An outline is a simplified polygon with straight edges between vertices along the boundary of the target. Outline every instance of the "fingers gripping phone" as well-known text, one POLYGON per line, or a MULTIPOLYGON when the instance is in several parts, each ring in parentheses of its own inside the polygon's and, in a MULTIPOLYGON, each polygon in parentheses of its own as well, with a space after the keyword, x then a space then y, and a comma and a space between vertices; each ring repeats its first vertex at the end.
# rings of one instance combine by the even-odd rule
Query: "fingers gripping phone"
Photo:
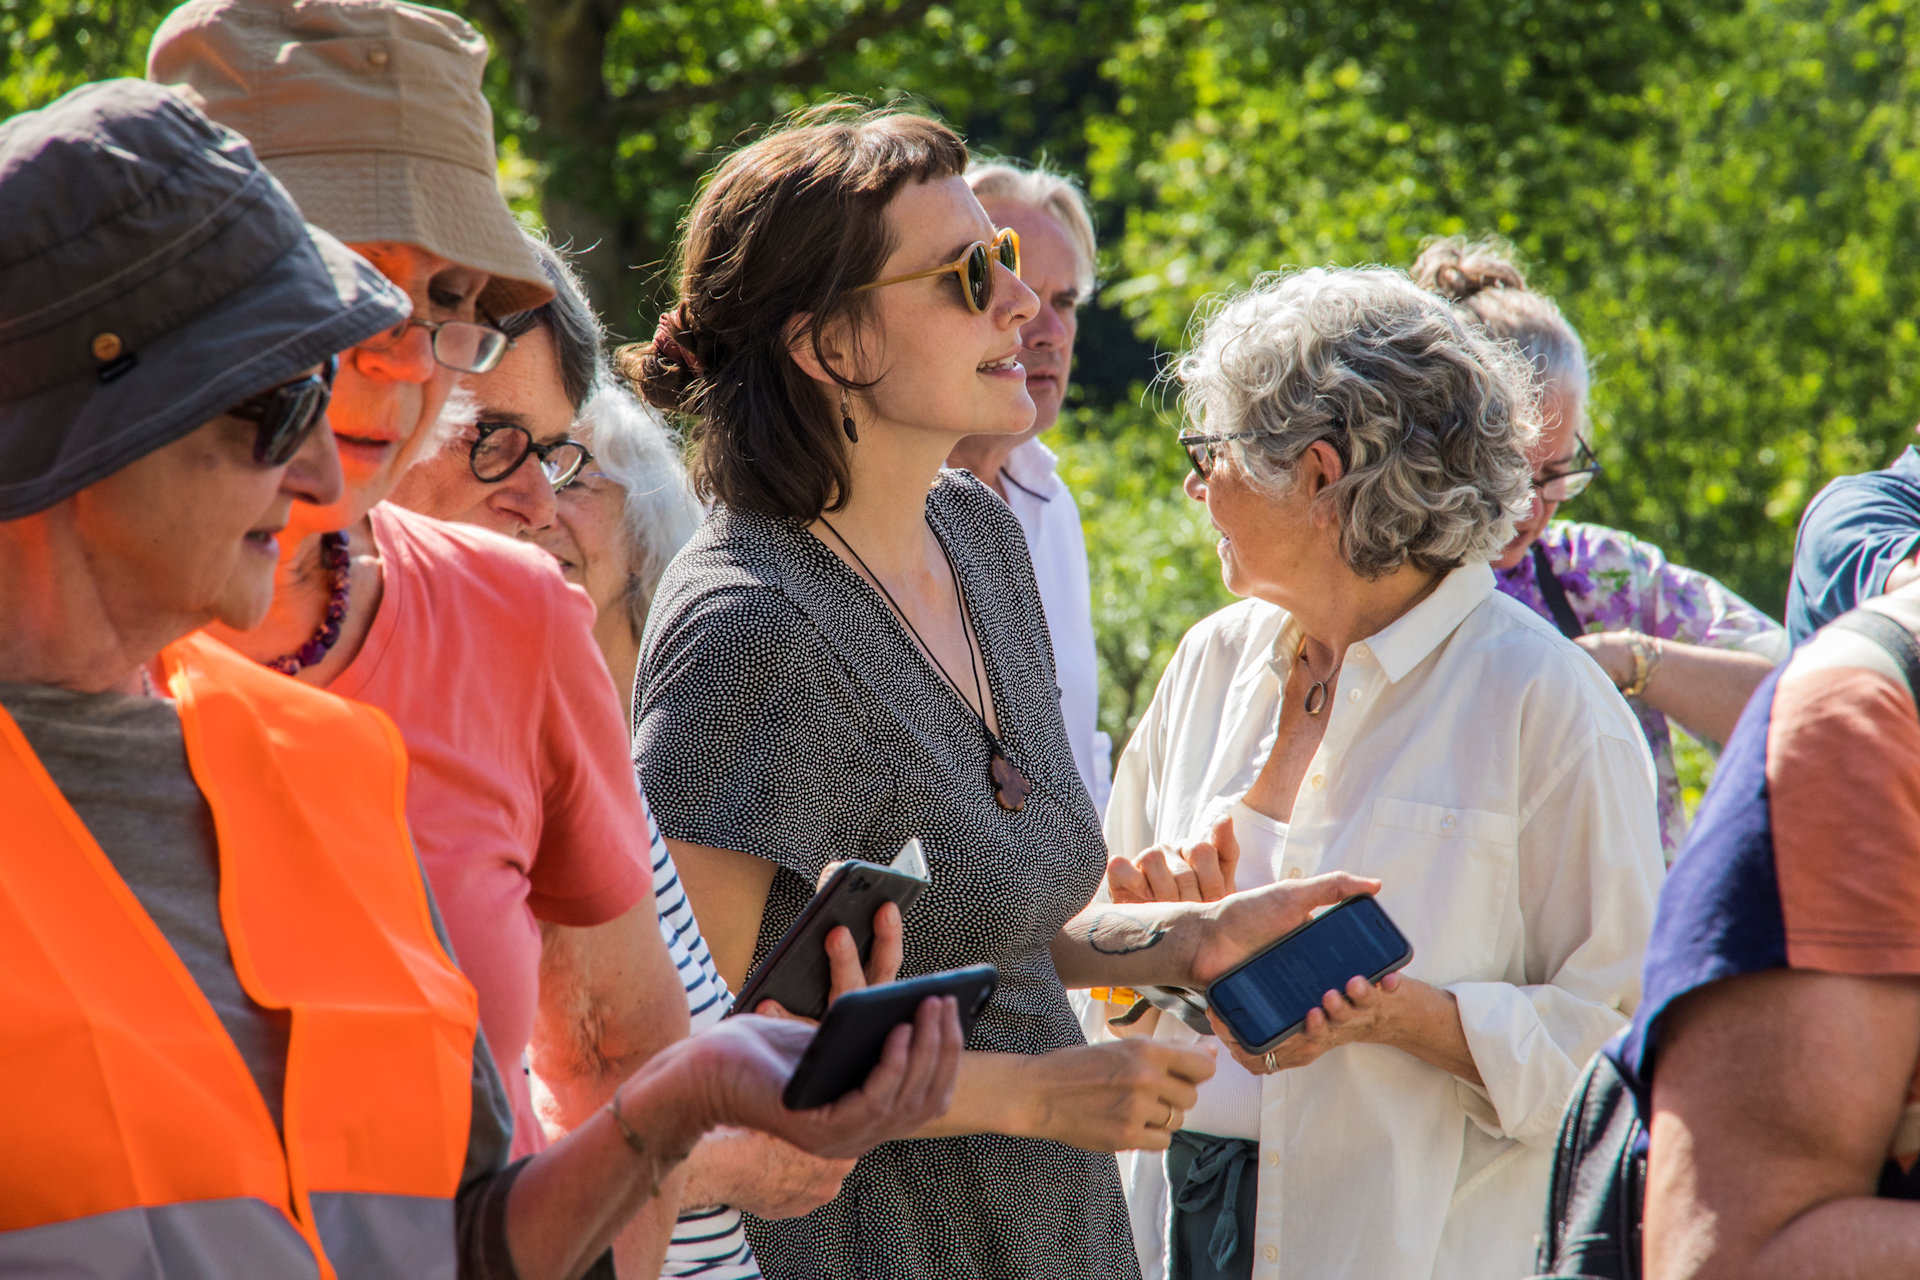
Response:
POLYGON ((874 943, 873 916, 884 902, 895 902, 904 917, 928 886, 928 881, 879 864, 855 860, 841 864, 815 894, 766 957, 749 976, 736 1001, 735 1011, 752 1013, 763 1000, 774 999, 790 1013, 818 1021, 826 1014, 831 977, 824 941, 835 927, 848 927, 863 963, 870 957, 874 943))
POLYGON ((997 971, 993 965, 980 965, 852 991, 834 1001, 814 1038, 804 1052, 783 1093, 783 1105, 792 1110, 805 1110, 831 1103, 863 1084, 882 1057, 887 1037, 898 1024, 912 1021, 924 999, 936 996, 955 996, 963 1040, 990 998, 997 983, 997 971))
POLYGON ((1247 1053, 1262 1054, 1303 1029, 1307 1015, 1329 990, 1342 990, 1355 975, 1375 982, 1410 963, 1414 949, 1373 896, 1359 895, 1348 898, 1288 933, 1214 981, 1207 990, 1208 1002, 1247 1053))

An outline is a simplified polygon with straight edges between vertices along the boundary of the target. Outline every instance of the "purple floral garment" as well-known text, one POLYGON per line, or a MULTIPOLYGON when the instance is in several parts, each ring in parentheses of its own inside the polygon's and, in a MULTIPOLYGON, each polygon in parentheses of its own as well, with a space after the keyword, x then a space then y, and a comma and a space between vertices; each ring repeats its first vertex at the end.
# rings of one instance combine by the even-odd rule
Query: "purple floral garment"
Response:
MULTIPOLYGON (((1660 549, 1620 531, 1597 525, 1557 521, 1550 523, 1539 539, 1578 619, 1589 633, 1626 629, 1694 645, 1754 652, 1777 662, 1786 657, 1786 635, 1780 625, 1709 576, 1668 562, 1660 549)), ((1659 813, 1665 857, 1671 863, 1687 827, 1675 769, 1671 736, 1666 717, 1636 699, 1629 701, 1646 735, 1658 774, 1659 813)), ((1537 583, 1531 552, 1510 569, 1494 571, 1499 589, 1550 621, 1553 617, 1537 583)))

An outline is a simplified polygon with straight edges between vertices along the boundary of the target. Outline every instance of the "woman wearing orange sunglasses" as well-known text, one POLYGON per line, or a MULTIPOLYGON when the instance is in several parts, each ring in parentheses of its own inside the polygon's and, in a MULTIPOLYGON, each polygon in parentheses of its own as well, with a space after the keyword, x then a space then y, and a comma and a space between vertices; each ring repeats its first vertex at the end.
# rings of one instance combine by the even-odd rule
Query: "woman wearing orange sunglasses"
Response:
POLYGON ((860 1160, 834 1201, 801 1219, 747 1224, 766 1275, 1130 1277, 1138 1273, 1112 1150, 1163 1147, 1213 1066, 1210 1053, 1139 1040, 1086 1047, 1063 984, 1198 984, 1364 882, 1349 876, 1294 882, 1240 898, 1211 919, 1191 903, 1087 910, 1107 862, 1099 824, 1066 738, 1043 611, 1017 519, 982 483, 941 465, 964 436, 1024 433, 1035 414, 1017 353, 1037 298, 1018 277, 1018 239, 997 232, 964 180, 967 150, 943 125, 900 113, 850 114, 845 108, 810 114, 730 157, 706 189, 689 219, 677 305, 650 344, 622 352, 621 366, 647 399, 690 418, 693 481, 720 506, 663 575, 643 642, 634 698, 639 771, 720 972, 734 990, 805 905, 825 864, 850 857, 886 862, 910 835, 924 842, 932 882, 905 922, 903 977, 989 961, 999 968, 999 987, 977 1021, 948 1116, 860 1160))

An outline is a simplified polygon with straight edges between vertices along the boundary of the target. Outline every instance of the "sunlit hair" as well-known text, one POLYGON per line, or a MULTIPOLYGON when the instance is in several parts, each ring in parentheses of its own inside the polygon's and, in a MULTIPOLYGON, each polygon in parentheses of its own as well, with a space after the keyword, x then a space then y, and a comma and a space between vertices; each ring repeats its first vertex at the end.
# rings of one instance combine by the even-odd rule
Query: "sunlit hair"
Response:
POLYGON ((695 532, 704 515, 682 465, 680 444, 661 415, 609 377, 599 379, 571 434, 595 456, 591 467, 624 489, 623 530, 627 544, 629 573, 623 599, 634 639, 641 637, 657 584, 669 561, 695 532))
POLYGON ((981 202, 998 201, 1016 204, 1047 213, 1061 225, 1074 251, 1076 263, 1075 281, 1083 304, 1091 299, 1097 282, 1097 242, 1092 218, 1084 193, 1075 181, 1040 164, 1024 167, 1002 159, 972 164, 964 175, 971 189, 981 202))
POLYGON ((604 329, 588 300, 583 286, 568 259, 540 233, 523 229, 522 234, 554 292, 552 300, 530 310, 499 318, 495 325, 510 338, 519 339, 537 327, 546 330, 553 342, 563 390, 576 414, 592 390, 603 363, 604 329))
POLYGON ((909 113, 833 103, 806 110, 723 161, 694 203, 683 239, 677 299, 654 342, 622 348, 614 365, 646 402, 691 418, 691 473, 697 492, 733 508, 809 522, 849 498, 850 462, 837 411, 791 354, 788 328, 797 315, 811 318, 804 332, 817 359, 844 388, 859 386, 828 360, 822 343, 829 324, 846 320, 857 345, 874 296, 858 289, 875 279, 894 246, 886 208, 905 186, 961 175, 968 155, 959 136, 939 122, 909 113))
POLYGON ((1583 405, 1591 382, 1587 357, 1583 342, 1552 299, 1529 289, 1510 245, 1496 238, 1470 242, 1461 237, 1449 237, 1426 242, 1410 273, 1416 283, 1451 301, 1497 338, 1517 344, 1529 362, 1543 391, 1551 384, 1572 394, 1583 405))
POLYGON ((1315 441, 1327 440, 1344 462, 1344 474, 1318 498, 1335 509, 1344 560, 1360 576, 1373 579, 1409 564, 1424 572, 1445 572, 1466 562, 1491 560, 1511 539, 1516 515, 1526 510, 1531 474, 1525 451, 1539 435, 1537 394, 1523 359, 1399 271, 1376 269, 1310 269, 1267 279, 1218 306, 1174 371, 1192 429, 1214 434, 1256 432, 1255 438, 1229 445, 1226 453, 1260 491, 1279 497, 1293 485, 1297 461, 1315 441))

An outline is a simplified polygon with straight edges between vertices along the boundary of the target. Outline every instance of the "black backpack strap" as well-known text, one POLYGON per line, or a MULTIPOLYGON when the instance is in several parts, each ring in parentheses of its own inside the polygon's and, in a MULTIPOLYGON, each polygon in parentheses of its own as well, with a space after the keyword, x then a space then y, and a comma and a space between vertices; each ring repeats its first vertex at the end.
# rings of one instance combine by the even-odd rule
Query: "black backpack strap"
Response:
POLYGON ((1869 609, 1855 609, 1830 622, 1828 627, 1853 632, 1873 642, 1886 652, 1901 670, 1916 704, 1920 707, 1920 642, 1908 629, 1885 614, 1869 609))
POLYGON ((1566 638, 1573 640, 1586 633, 1572 608, 1562 585, 1553 570, 1545 547, 1536 539, 1531 549, 1537 583, 1555 624, 1566 638))

